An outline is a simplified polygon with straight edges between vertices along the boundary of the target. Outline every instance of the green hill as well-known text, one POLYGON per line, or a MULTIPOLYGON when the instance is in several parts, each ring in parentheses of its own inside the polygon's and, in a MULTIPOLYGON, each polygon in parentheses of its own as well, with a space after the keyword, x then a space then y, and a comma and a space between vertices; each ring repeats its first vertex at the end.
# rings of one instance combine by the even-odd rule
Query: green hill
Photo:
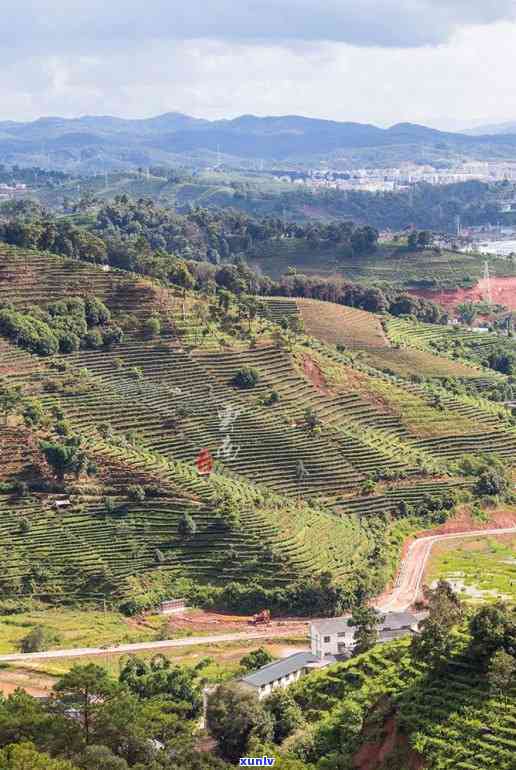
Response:
MULTIPOLYGON (((269 242, 256 247, 250 262, 277 280, 290 267, 295 267, 298 271, 308 275, 345 278, 350 281, 368 285, 383 285, 400 289, 450 289, 475 285, 483 276, 485 256, 448 250, 423 249, 416 251, 410 251, 395 244, 381 244, 375 253, 367 256, 349 257, 344 250, 332 245, 311 244, 305 240, 291 238, 269 242)), ((490 273, 496 277, 514 276, 516 272, 515 264, 505 259, 489 257, 490 273)))
MULTIPOLYGON (((374 356, 370 335, 380 334, 378 318, 360 311, 333 314, 345 340, 354 339, 353 349, 335 348, 329 341, 283 330, 269 318, 245 319, 235 306, 224 312, 209 296, 163 286, 141 277, 43 253, 2 247, 0 253, 0 306, 24 322, 14 335, 0 317, 0 372, 5 421, 0 430, 0 547, 5 555, 1 584, 5 596, 35 594, 57 601, 110 594, 122 601, 139 595, 150 600, 182 579, 221 592, 229 581, 270 592, 268 602, 284 608, 290 600, 281 591, 314 581, 328 571, 348 603, 356 591, 379 592, 393 571, 403 533, 432 519, 445 497, 471 483, 449 464, 470 451, 515 459, 516 435, 509 410, 484 398, 447 390, 445 380, 412 382, 405 357, 397 373, 383 371, 374 356), (93 297, 104 302, 124 339, 105 340, 102 324, 90 328, 77 351, 41 356, 30 351, 30 332, 54 324, 57 336, 64 334, 56 300, 93 297), (199 475, 195 462, 200 451, 208 449, 215 459, 215 472, 209 477, 199 475), (68 458, 61 477, 44 453, 45 441, 68 458), (255 372, 256 386, 244 390, 234 386, 240 372, 255 372), (9 408, 14 386, 21 386, 21 401, 9 408)), ((439 358, 445 375, 477 379, 480 369, 439 358)), ((294 317, 307 311, 302 302, 289 308, 294 317)), ((385 336, 381 350, 392 350, 385 336)))

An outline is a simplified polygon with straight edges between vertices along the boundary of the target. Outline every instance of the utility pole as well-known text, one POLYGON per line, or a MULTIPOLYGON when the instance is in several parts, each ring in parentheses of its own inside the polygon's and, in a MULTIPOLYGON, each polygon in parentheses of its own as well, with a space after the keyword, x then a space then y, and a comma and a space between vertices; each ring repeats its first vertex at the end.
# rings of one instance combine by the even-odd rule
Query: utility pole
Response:
POLYGON ((485 292, 485 296, 488 303, 492 305, 492 296, 490 274, 488 260, 484 261, 484 274, 485 292))

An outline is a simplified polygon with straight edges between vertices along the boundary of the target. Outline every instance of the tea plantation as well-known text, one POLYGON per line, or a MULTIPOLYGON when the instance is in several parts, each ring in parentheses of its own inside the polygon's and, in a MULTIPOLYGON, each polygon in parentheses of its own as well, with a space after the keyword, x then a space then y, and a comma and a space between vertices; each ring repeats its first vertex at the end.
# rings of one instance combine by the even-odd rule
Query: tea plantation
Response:
POLYGON ((429 351, 427 342, 448 329, 381 318, 359 310, 311 300, 268 299, 259 313, 247 318, 233 300, 224 308, 216 296, 162 285, 146 278, 48 254, 2 246, 0 252, 0 306, 20 320, 16 333, 0 328, 0 546, 4 567, 0 581, 5 597, 35 595, 58 602, 109 595, 118 601, 170 592, 173 586, 223 589, 231 584, 279 592, 327 576, 350 599, 358 591, 371 595, 381 590, 394 571, 400 545, 400 528, 433 523, 432 517, 469 495, 474 480, 463 474, 456 461, 471 453, 511 464, 516 456, 516 431, 510 410, 480 394, 450 389, 448 380, 507 379, 465 359, 459 364, 429 351), (99 307, 121 334, 102 338, 102 319, 70 350, 40 356, 31 351, 29 340, 53 323, 65 299, 69 308, 99 307), (414 378, 408 349, 439 362, 431 376, 414 378), (200 475, 195 462, 201 450, 208 450, 215 461, 212 475, 200 475), (391 344, 403 339, 403 349, 391 344))

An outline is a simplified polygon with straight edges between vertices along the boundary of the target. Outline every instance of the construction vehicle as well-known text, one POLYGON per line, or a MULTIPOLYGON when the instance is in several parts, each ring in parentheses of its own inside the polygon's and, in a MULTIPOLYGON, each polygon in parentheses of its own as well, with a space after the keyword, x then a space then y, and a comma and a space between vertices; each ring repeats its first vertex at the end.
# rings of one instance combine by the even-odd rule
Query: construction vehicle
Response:
POLYGON ((269 609, 264 609, 257 614, 253 616, 252 620, 249 622, 253 625, 257 625, 262 624, 269 625, 271 621, 271 615, 269 609))

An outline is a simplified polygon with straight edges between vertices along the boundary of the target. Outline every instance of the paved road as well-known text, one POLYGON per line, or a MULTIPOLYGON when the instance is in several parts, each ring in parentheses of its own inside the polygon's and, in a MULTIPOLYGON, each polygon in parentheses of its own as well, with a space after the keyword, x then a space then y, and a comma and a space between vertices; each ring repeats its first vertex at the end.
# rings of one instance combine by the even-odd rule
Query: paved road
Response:
MULTIPOLYGON (((66 649, 35 653, 20 653, 0 655, 0 664, 10 662, 103 655, 114 653, 132 653, 142 651, 160 650, 170 648, 225 642, 292 637, 293 633, 292 628, 282 629, 251 630, 237 633, 202 636, 152 642, 145 642, 106 647, 66 649)), ((476 530, 467 532, 428 536, 416 539, 410 546, 406 556, 401 565, 395 585, 390 595, 376 605, 381 612, 406 610, 413 604, 419 592, 427 561, 434 543, 446 540, 459 539, 488 535, 516 534, 516 526, 508 528, 476 530)))
POLYGON ((124 644, 107 647, 81 648, 66 649, 32 653, 19 653, 0 655, 0 663, 23 661, 103 655, 114 653, 132 653, 142 651, 149 651, 175 647, 181 647, 223 642, 242 641, 257 639, 267 639, 287 637, 292 638, 295 634, 290 626, 290 629, 273 629, 267 630, 238 632, 230 634, 222 634, 206 636, 194 636, 170 640, 124 644))
POLYGON ((402 611, 408 609, 417 598, 427 562, 434 544, 445 540, 460 539, 489 535, 516 534, 516 527, 509 528, 487 529, 422 537, 415 540, 410 546, 406 556, 401 565, 395 585, 390 595, 381 601, 377 606, 382 612, 393 611, 402 611))

